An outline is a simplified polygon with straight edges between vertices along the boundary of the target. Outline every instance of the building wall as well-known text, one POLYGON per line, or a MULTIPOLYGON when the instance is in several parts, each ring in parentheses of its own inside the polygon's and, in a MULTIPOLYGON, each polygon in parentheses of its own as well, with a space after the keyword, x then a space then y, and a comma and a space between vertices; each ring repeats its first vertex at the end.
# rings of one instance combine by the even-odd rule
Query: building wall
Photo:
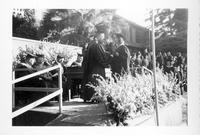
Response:
POLYGON ((129 45, 135 47, 144 48, 148 48, 149 46, 149 30, 144 27, 141 26, 127 20, 121 17, 124 23, 127 23, 128 26, 126 28, 122 28, 121 26, 121 32, 123 33, 121 33, 125 38, 125 39, 128 44, 129 45))
POLYGON ((129 40, 130 45, 132 46, 144 48, 148 46, 149 39, 148 35, 148 31, 144 28, 142 28, 132 25, 130 25, 129 32, 130 37, 129 40))

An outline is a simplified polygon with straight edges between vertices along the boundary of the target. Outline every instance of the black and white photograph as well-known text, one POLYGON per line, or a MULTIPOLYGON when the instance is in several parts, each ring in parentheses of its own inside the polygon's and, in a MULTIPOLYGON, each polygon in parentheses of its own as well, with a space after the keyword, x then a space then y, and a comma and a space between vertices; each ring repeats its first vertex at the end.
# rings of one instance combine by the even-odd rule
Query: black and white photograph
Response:
POLYGON ((103 0, 95 3, 89 0, 79 2, 71 1, 44 2, 35 0, 30 1, 28 5, 23 1, 14 2, 8 7, 9 14, 3 13, 2 20, 8 20, 2 28, 10 32, 2 31, 2 34, 8 37, 7 43, 2 42, 1 56, 2 62, 3 72, 1 76, 2 88, 1 101, 3 121, 2 127, 4 135, 9 132, 19 134, 29 133, 34 134, 85 134, 87 130, 91 134, 104 134, 103 132, 110 134, 128 134, 132 132, 138 134, 145 132, 145 134, 180 134, 192 134, 196 135, 200 133, 197 127, 200 126, 200 33, 200 1, 194 0, 192 4, 186 0, 182 3, 178 0, 165 2, 143 2, 117 1, 107 1, 103 0), (9 86, 4 88, 4 85, 9 86))
POLYGON ((13 9, 12 31, 13 49, 13 97, 12 102, 13 112, 12 114, 13 126, 121 126, 141 126, 146 125, 187 126, 187 31, 188 9, 180 8, 173 9, 145 9, 140 11, 141 17, 135 17, 135 22, 131 17, 132 14, 128 15, 129 10, 121 9, 32 9, 13 9))

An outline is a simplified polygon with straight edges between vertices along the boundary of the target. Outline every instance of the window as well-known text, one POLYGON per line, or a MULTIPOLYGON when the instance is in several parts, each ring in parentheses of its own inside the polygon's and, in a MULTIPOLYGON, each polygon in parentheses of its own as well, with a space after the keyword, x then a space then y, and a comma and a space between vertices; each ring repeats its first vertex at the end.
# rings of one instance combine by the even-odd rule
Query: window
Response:
POLYGON ((146 37, 145 31, 140 30, 136 30, 136 43, 144 43, 145 41, 145 35, 146 37))

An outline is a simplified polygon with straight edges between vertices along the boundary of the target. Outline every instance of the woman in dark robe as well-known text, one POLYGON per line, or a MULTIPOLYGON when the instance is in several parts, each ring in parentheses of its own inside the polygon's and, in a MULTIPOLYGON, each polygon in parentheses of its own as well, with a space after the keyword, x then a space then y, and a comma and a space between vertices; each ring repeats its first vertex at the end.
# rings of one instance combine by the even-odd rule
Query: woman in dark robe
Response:
POLYGON ((98 33, 97 35, 97 39, 96 41, 92 41, 92 43, 90 44, 86 53, 83 60, 83 69, 84 73, 83 78, 83 93, 82 97, 84 100, 84 102, 89 101, 95 92, 94 89, 86 85, 91 83, 94 85, 98 85, 96 78, 98 77, 94 76, 96 74, 102 76, 104 79, 105 77, 105 68, 109 65, 107 64, 108 59, 106 51, 104 50, 103 43, 104 37, 104 33, 98 33))

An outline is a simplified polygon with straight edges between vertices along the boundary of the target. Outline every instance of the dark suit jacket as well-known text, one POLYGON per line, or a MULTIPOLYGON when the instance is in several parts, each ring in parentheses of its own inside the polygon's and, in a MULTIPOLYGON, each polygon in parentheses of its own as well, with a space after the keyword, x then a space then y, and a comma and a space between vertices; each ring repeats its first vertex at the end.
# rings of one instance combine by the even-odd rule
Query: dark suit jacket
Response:
POLYGON ((130 52, 128 48, 124 45, 122 45, 118 47, 115 52, 119 54, 119 56, 115 55, 114 56, 111 62, 111 68, 113 73, 122 74, 126 72, 129 72, 130 70, 130 66, 129 68, 130 62, 130 52))

